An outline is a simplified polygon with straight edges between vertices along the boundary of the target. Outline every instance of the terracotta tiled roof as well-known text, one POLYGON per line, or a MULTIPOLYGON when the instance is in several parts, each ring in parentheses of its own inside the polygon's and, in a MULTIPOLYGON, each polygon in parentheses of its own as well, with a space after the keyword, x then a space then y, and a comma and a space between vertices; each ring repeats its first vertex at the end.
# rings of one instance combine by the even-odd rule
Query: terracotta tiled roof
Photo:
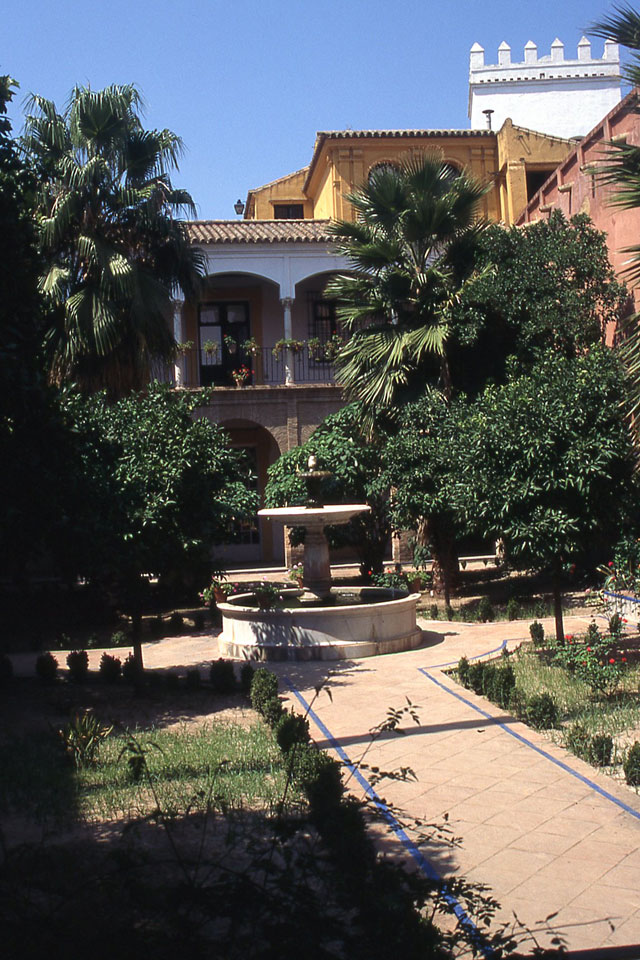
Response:
POLYGON ((194 243, 204 244, 221 243, 242 243, 325 242, 330 239, 327 228, 329 220, 245 220, 239 221, 217 220, 207 220, 205 221, 190 221, 186 224, 190 240, 194 243))
POLYGON ((452 137, 496 137, 496 131, 484 129, 400 129, 378 130, 348 130, 319 131, 316 136, 319 141, 320 138, 329 139, 360 138, 429 138, 452 137))

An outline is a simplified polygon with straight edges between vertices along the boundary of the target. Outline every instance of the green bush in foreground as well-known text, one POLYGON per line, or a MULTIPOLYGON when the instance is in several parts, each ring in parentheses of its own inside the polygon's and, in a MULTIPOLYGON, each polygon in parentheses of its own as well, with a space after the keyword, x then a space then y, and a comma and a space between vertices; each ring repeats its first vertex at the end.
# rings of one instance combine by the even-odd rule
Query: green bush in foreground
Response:
POLYGON ((276 698, 278 693, 278 679, 276 675, 270 671, 264 668, 259 668, 252 677, 250 696, 252 707, 260 714, 264 716, 265 707, 268 702, 276 698))
POLYGON ((530 636, 534 647, 539 648, 544 645, 545 635, 544 627, 539 621, 535 620, 529 627, 530 636))
POLYGON ((210 680, 212 692, 224 695, 235 693, 237 686, 233 662, 221 658, 211 664, 210 673, 210 680))
POLYGON ((58 666, 58 661, 50 652, 46 652, 37 657, 35 668, 36 674, 43 682, 48 683, 53 681, 56 677, 58 666))
POLYGON ((99 669, 100 678, 107 683, 116 683, 119 679, 122 673, 121 659, 103 652, 100 662, 99 669))
POLYGON ((88 655, 86 650, 73 650, 67 655, 66 662, 72 680, 76 682, 83 682, 87 680, 89 665, 88 655))
POLYGON ((623 763, 623 769, 625 774, 626 782, 632 786, 640 786, 640 742, 635 741, 633 745, 629 750, 627 755, 623 763))
POLYGON ((536 729, 550 729, 556 726, 558 721, 558 708, 553 698, 547 693, 543 693, 530 698, 526 704, 525 713, 527 722, 536 729))

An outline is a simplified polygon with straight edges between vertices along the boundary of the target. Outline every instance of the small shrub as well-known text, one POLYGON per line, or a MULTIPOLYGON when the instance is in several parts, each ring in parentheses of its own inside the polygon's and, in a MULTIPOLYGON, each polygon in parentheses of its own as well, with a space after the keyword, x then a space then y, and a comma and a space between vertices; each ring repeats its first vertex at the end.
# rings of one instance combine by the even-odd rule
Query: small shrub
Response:
POLYGON ((159 615, 149 620, 149 630, 152 636, 157 637, 161 637, 164 633, 165 627, 164 621, 161 615, 159 615))
POLYGON ((262 715, 264 719, 270 727, 275 728, 285 713, 285 709, 278 696, 265 702, 263 709, 262 715))
POLYGON ((135 683, 137 679, 137 669, 134 656, 131 652, 122 664, 122 675, 126 682, 135 683))
POLYGON ((486 670, 484 687, 488 698, 504 709, 509 708, 512 693, 515 687, 516 680, 514 671, 509 663, 507 666, 495 667, 490 672, 486 670))
POLYGON ((196 668, 187 671, 185 679, 185 686, 187 690, 192 691, 199 689, 201 686, 201 676, 200 671, 196 668))
POLYGON ((595 735, 590 739, 588 756, 589 762, 597 766, 606 766, 610 765, 613 748, 613 741, 610 735, 603 734, 601 735, 595 735))
POLYGON ((98 648, 101 644, 98 637, 96 633, 91 633, 87 639, 86 644, 86 649, 93 649, 98 648))
POLYGON ((538 620, 534 620, 534 622, 530 624, 529 630, 532 642, 535 648, 540 648, 544 646, 545 634, 543 625, 538 620))
POLYGON ((469 660, 464 656, 459 659, 457 670, 459 682, 464 686, 469 687, 469 660))
POLYGON ((103 653, 100 660, 99 671, 100 677, 105 683, 114 684, 119 680, 122 673, 122 664, 120 659, 107 653, 103 653))
POLYGON ((296 743, 306 743, 309 739, 309 724, 307 720, 304 716, 292 712, 284 712, 275 726, 275 733, 278 744, 283 753, 287 754, 296 743))
POLYGON ((634 786, 640 786, 640 742, 635 741, 633 745, 629 750, 623 764, 623 768, 627 784, 634 786))
POLYGON ((167 671, 164 675, 164 680, 166 688, 169 692, 177 692, 180 688, 180 677, 176 672, 172 671, 167 671))
POLYGON ((508 599, 506 611, 508 621, 513 621, 519 619, 521 612, 520 605, 516 598, 512 597, 508 599))
POLYGON ((516 717, 520 719, 526 719, 526 699, 522 691, 518 688, 514 687, 511 692, 508 707, 509 711, 516 717))
POLYGON ((88 655, 86 650, 73 650, 67 655, 66 660, 70 675, 73 681, 78 682, 83 682, 87 679, 89 664, 88 655))
POLYGON ((302 788, 309 802, 311 810, 311 818, 316 822, 325 818, 338 807, 344 791, 342 781, 340 765, 324 752, 319 750, 310 744, 301 744, 295 752, 292 772, 294 779, 302 788))
POLYGON ((10 682, 13 677, 13 664, 10 658, 5 653, 0 656, 0 684, 5 684, 10 682))
POLYGON ((546 616, 548 611, 546 602, 540 598, 534 602, 533 609, 533 614, 536 618, 540 619, 546 616))
POLYGON ((489 622, 495 620, 495 615, 493 607, 488 597, 482 597, 478 603, 477 612, 477 618, 479 622, 489 622))
POLYGON ((565 744, 570 751, 580 758, 587 760, 589 752, 589 745, 591 738, 589 733, 582 723, 575 723, 569 730, 565 740, 565 744))
POLYGON ((555 701, 551 695, 547 693, 542 693, 529 699, 526 705, 526 718, 528 723, 536 729, 549 729, 555 727, 558 721, 558 709, 555 701))
POLYGON ((110 640, 110 646, 114 647, 129 646, 129 640, 126 634, 123 630, 117 630, 112 633, 110 640))
POLYGON ((58 731, 67 754, 73 761, 77 769, 96 763, 97 753, 101 743, 109 734, 113 728, 102 725, 88 709, 78 715, 64 728, 58 731))
POLYGON ((430 620, 439 620, 439 609, 437 604, 433 603, 430 607, 430 620))
POLYGON ((212 692, 225 695, 234 693, 236 689, 236 679, 233 663, 220 658, 212 663, 210 669, 210 680, 212 692))
POLYGON ((448 621, 453 621, 455 616, 455 612, 453 608, 450 604, 446 604, 444 612, 444 619, 448 621))
POLYGON ((193 620, 194 630, 199 631, 203 630, 205 627, 205 616, 204 611, 198 610, 193 615, 193 620))
POLYGON ((468 674, 468 685, 476 694, 481 695, 483 694, 485 665, 480 662, 475 662, 469 665, 468 674))
POLYGON ((174 612, 169 618, 168 631, 171 635, 178 635, 184 632, 184 619, 182 615, 174 612))
POLYGON ((250 662, 245 662, 240 669, 240 685, 242 693, 248 696, 250 695, 254 673, 254 668, 250 662))
POLYGON ((260 668, 254 672, 252 680, 250 694, 251 703, 253 708, 262 715, 264 715, 264 707, 266 703, 277 697, 278 689, 278 679, 276 674, 264 668, 260 668))
POLYGON ((58 661, 50 652, 46 652, 37 657, 35 668, 36 674, 43 682, 51 682, 55 679, 58 667, 58 661))

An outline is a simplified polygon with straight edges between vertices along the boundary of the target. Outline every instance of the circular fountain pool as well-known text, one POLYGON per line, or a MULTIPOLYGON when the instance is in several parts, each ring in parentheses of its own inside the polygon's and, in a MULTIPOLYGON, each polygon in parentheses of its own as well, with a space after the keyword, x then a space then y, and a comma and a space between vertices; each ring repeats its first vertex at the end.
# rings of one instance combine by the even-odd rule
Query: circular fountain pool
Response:
POLYGON ((372 587, 332 589, 324 604, 311 606, 299 603, 303 590, 282 590, 282 604, 272 609, 257 609, 253 594, 239 594, 218 605, 223 621, 223 632, 219 639, 220 655, 259 660, 327 660, 365 657, 411 649, 420 645, 422 634, 416 623, 416 607, 418 595, 372 587))

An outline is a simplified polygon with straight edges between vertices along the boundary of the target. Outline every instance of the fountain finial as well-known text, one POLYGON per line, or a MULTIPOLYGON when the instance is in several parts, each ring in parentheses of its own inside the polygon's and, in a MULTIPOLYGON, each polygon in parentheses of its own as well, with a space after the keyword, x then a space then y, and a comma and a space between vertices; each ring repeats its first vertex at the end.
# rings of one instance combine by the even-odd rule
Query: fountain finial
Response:
POLYGON ((317 469, 317 459, 316 455, 312 454, 308 457, 307 466, 307 471, 300 472, 300 476, 304 479, 307 490, 307 500, 305 506, 311 509, 317 509, 324 507, 324 499, 322 493, 323 482, 332 475, 331 471, 317 469))

